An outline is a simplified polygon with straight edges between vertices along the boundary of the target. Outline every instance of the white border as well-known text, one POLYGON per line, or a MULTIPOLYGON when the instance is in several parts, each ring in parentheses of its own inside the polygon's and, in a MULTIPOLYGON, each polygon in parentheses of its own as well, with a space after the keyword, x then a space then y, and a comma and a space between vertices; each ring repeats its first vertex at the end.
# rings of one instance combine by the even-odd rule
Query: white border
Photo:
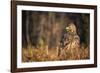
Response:
POLYGON ((40 6, 42 7, 38 6, 29 6, 17 5, 17 68, 26 68, 35 67, 39 67, 54 66, 69 65, 75 65, 90 64, 94 64, 94 10, 92 9, 84 9, 70 8, 65 8, 51 7, 46 7, 40 6), (21 41, 22 37, 21 39, 22 35, 22 12, 21 14, 22 10, 26 10, 39 11, 45 11, 60 12, 66 12, 81 13, 90 13, 90 59, 88 60, 78 60, 64 61, 55 61, 41 62, 34 62, 22 63, 21 59, 22 61, 22 49, 21 51, 22 45, 21 41))

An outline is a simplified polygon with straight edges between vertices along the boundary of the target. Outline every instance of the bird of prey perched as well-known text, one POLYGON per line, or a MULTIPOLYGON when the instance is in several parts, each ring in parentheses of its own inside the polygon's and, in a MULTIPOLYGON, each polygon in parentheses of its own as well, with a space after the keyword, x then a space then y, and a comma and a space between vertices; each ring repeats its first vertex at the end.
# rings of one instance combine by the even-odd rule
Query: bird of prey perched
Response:
MULTIPOLYGON (((65 29, 66 29, 66 31, 63 35, 60 42, 60 45, 63 51, 63 55, 64 53, 66 56, 66 50, 68 54, 69 52, 71 55, 71 56, 76 54, 73 53, 78 53, 78 49, 80 48, 80 37, 78 36, 76 27, 74 23, 70 23, 65 29), (65 50, 63 50, 63 49, 64 49, 65 50)), ((79 55, 76 56, 79 57, 79 55)), ((73 59, 72 56, 71 58, 73 59)))

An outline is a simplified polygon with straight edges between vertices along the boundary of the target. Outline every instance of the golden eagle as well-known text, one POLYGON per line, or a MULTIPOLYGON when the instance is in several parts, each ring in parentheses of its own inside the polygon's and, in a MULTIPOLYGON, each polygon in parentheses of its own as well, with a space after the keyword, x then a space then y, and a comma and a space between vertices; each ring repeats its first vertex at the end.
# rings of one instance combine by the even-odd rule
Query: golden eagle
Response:
POLYGON ((79 58, 80 55, 77 53, 79 53, 80 43, 80 37, 78 36, 76 27, 74 23, 70 23, 65 29, 66 29, 66 32, 64 33, 62 38, 61 39, 60 45, 62 49, 62 53, 60 53, 66 56, 69 52, 70 54, 71 59, 76 59, 75 57, 79 58), (67 50, 67 54, 66 52, 67 50), (74 57, 75 58, 73 58, 73 57, 74 57))

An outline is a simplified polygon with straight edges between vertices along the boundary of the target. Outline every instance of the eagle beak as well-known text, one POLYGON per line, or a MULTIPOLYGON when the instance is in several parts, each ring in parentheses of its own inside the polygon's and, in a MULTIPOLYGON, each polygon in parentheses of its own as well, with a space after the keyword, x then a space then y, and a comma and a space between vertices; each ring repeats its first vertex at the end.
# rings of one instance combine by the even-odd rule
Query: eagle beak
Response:
POLYGON ((69 27, 66 27, 66 30, 69 30, 69 27))

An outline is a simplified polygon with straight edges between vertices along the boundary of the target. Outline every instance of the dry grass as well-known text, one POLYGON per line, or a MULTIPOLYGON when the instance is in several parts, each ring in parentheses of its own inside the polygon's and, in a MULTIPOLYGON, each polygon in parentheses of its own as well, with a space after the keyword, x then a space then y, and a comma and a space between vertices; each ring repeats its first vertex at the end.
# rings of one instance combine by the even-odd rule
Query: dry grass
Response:
POLYGON ((28 62, 37 61, 35 62, 40 61, 50 61, 65 60, 76 60, 85 59, 89 59, 89 48, 85 48, 83 47, 79 49, 74 49, 76 48, 72 49, 61 49, 63 48, 57 49, 59 48, 53 49, 46 49, 40 48, 42 49, 30 48, 29 49, 23 48, 22 51, 22 61, 24 62, 28 62))

